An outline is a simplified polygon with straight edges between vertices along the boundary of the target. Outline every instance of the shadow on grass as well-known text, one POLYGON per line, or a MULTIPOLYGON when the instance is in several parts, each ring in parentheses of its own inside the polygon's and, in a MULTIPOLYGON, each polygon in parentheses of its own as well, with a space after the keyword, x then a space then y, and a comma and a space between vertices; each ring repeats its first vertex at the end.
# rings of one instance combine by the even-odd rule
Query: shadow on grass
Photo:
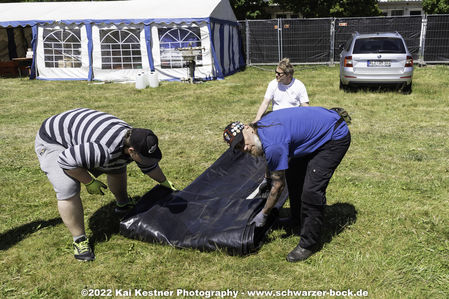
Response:
POLYGON ((89 218, 88 223, 90 229, 93 234, 89 237, 91 245, 94 247, 96 243, 104 242, 109 240, 111 236, 115 234, 119 234, 120 222, 120 217, 116 214, 114 210, 116 205, 114 201, 100 208, 89 218))
POLYGON ((357 212, 355 208, 352 204, 344 203, 336 203, 330 206, 326 206, 324 214, 325 213, 321 240, 322 244, 326 243, 330 243, 333 237, 339 234, 345 230, 349 226, 355 223, 357 219, 357 212))
POLYGON ((399 94, 407 94, 411 93, 411 89, 412 88, 408 89, 407 88, 402 86, 388 85, 376 86, 378 85, 374 85, 370 86, 361 86, 353 87, 355 86, 346 87, 345 92, 350 93, 366 92, 371 93, 381 93, 396 92, 399 94))
MULTIPOLYGON (((320 247, 326 243, 330 243, 333 237, 339 234, 344 231, 346 227, 356 222, 357 218, 357 212, 355 208, 352 204, 344 203, 337 203, 325 207, 324 212, 324 220, 322 228, 321 245, 320 247)), ((299 235, 299 229, 284 228, 287 233, 281 237, 288 237, 294 235, 299 235)), ((281 212, 285 214, 284 210, 281 212)))
MULTIPOLYGON (((93 244, 106 241, 114 234, 119 234, 119 229, 120 219, 114 211, 115 207, 115 202, 111 202, 111 203, 98 209, 89 219, 89 227, 92 231, 92 235, 90 238, 91 243, 93 244)), ((63 223, 61 218, 57 217, 49 220, 39 220, 28 223, 12 229, 0 234, 0 250, 7 250, 32 234, 46 227, 52 227, 63 223)))
POLYGON ((61 224, 62 222, 61 218, 57 217, 49 220, 39 220, 28 223, 12 229, 4 233, 0 234, 0 250, 6 250, 13 246, 30 235, 31 234, 36 232, 44 228, 49 227, 55 226, 61 224))

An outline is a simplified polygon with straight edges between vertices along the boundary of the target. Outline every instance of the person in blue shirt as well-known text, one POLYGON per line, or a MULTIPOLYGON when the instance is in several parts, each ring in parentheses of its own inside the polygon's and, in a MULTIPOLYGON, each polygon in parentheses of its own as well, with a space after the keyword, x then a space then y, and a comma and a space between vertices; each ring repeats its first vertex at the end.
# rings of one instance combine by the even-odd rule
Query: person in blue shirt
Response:
POLYGON ((225 140, 231 147, 256 156, 264 156, 266 160, 268 169, 271 173, 271 190, 263 208, 252 221, 258 227, 264 226, 271 209, 275 206, 287 182, 289 194, 291 215, 291 220, 300 227, 300 241, 297 247, 287 255, 287 260, 293 262, 305 260, 319 248, 326 201, 326 189, 335 170, 345 155, 350 145, 351 137, 347 124, 336 111, 326 109, 322 107, 294 107, 271 112, 255 123, 245 125, 238 121, 230 123, 225 129, 223 135, 225 140))

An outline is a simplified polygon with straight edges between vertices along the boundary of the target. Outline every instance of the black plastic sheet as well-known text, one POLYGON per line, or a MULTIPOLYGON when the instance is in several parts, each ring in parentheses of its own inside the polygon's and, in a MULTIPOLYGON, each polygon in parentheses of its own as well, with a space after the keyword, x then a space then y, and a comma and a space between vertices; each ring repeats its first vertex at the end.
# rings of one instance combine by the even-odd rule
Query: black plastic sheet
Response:
POLYGON ((233 255, 245 255, 256 251, 261 247, 267 233, 278 217, 278 210, 284 204, 288 193, 285 188, 278 202, 269 217, 266 226, 257 229, 254 224, 249 224, 252 220, 263 207, 268 194, 259 192, 259 186, 263 179, 266 165, 264 158, 256 158, 250 155, 239 152, 234 153, 229 149, 211 166, 188 186, 183 190, 174 192, 161 186, 157 186, 145 194, 135 207, 120 223, 120 233, 127 237, 149 242, 163 243, 179 248, 193 248, 203 251, 209 251, 221 249, 233 255))

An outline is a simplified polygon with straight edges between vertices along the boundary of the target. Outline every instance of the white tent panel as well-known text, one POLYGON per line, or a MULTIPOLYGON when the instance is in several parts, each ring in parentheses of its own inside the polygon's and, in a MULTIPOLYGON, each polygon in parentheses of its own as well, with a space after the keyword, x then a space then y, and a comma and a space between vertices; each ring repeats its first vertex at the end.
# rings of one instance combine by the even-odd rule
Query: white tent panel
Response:
POLYGON ((130 1, 103 1, 14 3, 0 4, 0 28, 8 27, 29 26, 33 29, 33 47, 35 68, 39 79, 68 80, 134 81, 138 73, 156 70, 160 80, 181 80, 189 77, 189 70, 179 48, 193 47, 202 49, 196 57, 195 79, 208 79, 221 78, 236 71, 244 65, 240 46, 238 24, 228 0, 132 0, 130 1))
POLYGON ((114 23, 121 20, 126 23, 135 20, 139 22, 143 20, 153 21, 166 19, 170 22, 177 21, 176 19, 214 18, 236 22, 237 21, 228 1, 216 0, 165 0, 161 1, 153 0, 136 0, 132 1, 96 1, 74 2, 46 2, 12 3, 0 4, 0 26, 4 26, 8 23, 33 25, 35 21, 46 21, 50 22, 59 21, 67 21, 78 22, 81 20, 89 20, 96 23, 106 21, 115 20, 114 23))
POLYGON ((36 62, 36 66, 39 74, 39 78, 44 79, 63 80, 87 80, 89 69, 89 58, 88 54, 86 29, 84 25, 81 26, 64 26, 38 27, 38 37, 36 62))
POLYGON ((144 71, 149 72, 150 66, 148 62, 147 49, 145 41, 145 33, 142 25, 134 25, 130 26, 122 25, 102 25, 100 26, 92 26, 92 34, 93 48, 92 52, 93 62, 93 71, 95 80, 106 81, 134 81, 138 73, 144 71))
POLYGON ((203 48, 202 53, 202 66, 198 67, 197 68, 196 72, 197 72, 195 76, 197 76, 200 78, 211 78, 215 76, 214 72, 213 59, 211 49, 211 43, 209 31, 206 23, 201 28, 201 47, 203 48))
MULTIPOLYGON (((198 38, 198 42, 191 46, 198 46, 202 48, 202 53, 199 60, 197 56, 197 65, 195 71, 195 78, 213 78, 212 66, 213 62, 211 52, 209 31, 206 23, 203 23, 199 26, 195 24, 187 25, 176 25, 172 26, 160 25, 155 25, 151 28, 153 44, 152 45, 152 54, 155 67, 159 74, 159 79, 164 80, 183 79, 187 79, 189 75, 181 52, 176 50, 177 48, 188 47, 190 43, 184 39, 194 36, 198 38), (163 48, 169 44, 170 42, 170 48, 163 48)), ((192 39, 191 43, 196 41, 192 39)))

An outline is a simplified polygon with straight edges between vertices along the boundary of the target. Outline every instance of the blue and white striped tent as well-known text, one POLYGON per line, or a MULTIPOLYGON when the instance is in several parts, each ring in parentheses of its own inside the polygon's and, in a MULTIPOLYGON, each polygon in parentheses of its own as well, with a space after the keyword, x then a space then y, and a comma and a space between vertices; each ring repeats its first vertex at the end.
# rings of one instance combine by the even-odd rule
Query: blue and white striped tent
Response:
POLYGON ((193 47, 200 49, 196 59, 195 78, 204 79, 219 79, 238 71, 245 64, 243 56, 237 21, 228 0, 133 0, 127 1, 55 2, 14 3, 0 4, 0 32, 9 28, 31 28, 32 35, 33 67, 35 78, 46 80, 89 80, 112 81, 133 81, 139 72, 157 71, 159 80, 180 80, 188 76, 188 68, 179 48, 193 47))

